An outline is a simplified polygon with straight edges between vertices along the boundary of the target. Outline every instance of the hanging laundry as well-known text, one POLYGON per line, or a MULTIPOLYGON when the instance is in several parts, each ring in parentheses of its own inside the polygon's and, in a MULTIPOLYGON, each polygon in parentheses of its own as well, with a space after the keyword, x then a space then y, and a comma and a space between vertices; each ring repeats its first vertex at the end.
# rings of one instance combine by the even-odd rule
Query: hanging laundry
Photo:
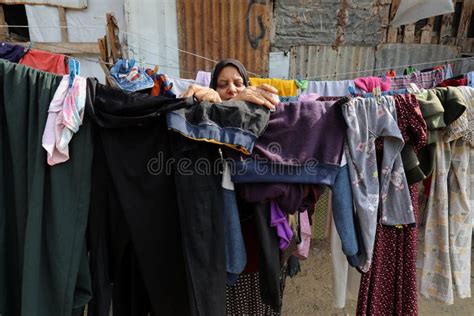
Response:
POLYGON ((293 96, 297 96, 298 88, 296 85, 294 80, 287 80, 275 78, 270 79, 268 78, 260 78, 250 77, 252 78, 249 78, 251 86, 258 86, 264 84, 268 84, 278 89, 278 96, 284 96, 282 97, 293 96))
POLYGON ((167 76, 168 81, 172 84, 172 90, 171 90, 175 95, 179 97, 181 95, 187 90, 190 85, 195 84, 203 87, 207 87, 206 86, 195 81, 196 80, 177 78, 178 77, 167 76))
POLYGON ((396 27, 416 22, 423 19, 434 16, 442 15, 454 12, 454 6, 451 0, 402 0, 393 19, 390 23, 391 26, 396 27))
POLYGON ((68 74, 68 68, 66 59, 65 55, 56 54, 44 51, 33 49, 29 49, 19 62, 19 63, 36 69, 55 74, 60 75, 64 75, 68 74))
POLYGON ((155 96, 163 96, 167 97, 174 98, 177 96, 172 92, 173 84, 169 82, 164 74, 159 74, 155 73, 152 69, 146 69, 145 71, 148 76, 154 81, 154 85, 152 89, 151 90, 150 95, 155 96))
POLYGON ((231 180, 230 163, 224 160, 223 165, 222 183, 223 193, 224 217, 225 254, 226 259, 227 285, 230 286, 234 285, 247 264, 247 256, 240 223, 239 214, 236 197, 234 189, 234 185, 231 180))
POLYGON ((383 91, 386 91, 391 90, 391 83, 389 78, 388 77, 384 78, 375 77, 371 76, 373 77, 363 77, 355 79, 354 81, 356 88, 357 88, 365 92, 371 92, 376 88, 380 88, 382 92, 383 91))
POLYGON ((195 79, 196 82, 204 86, 208 87, 211 81, 211 72, 202 71, 198 71, 198 72, 195 79))
MULTIPOLYGON (((415 225, 407 225, 400 227, 377 225, 372 266, 368 272, 362 275, 358 303, 357 314, 375 314, 417 315, 417 307, 416 267, 417 245, 418 203, 418 183, 410 185, 410 195, 416 221, 415 225)), ((405 171, 409 165, 406 161, 404 153, 408 150, 412 151, 415 158, 418 151, 426 145, 427 139, 427 128, 422 116, 418 102, 413 94, 394 96, 397 118, 397 123, 403 136, 405 143, 402 154, 405 171)))
POLYGON ((333 220, 339 236, 342 250, 347 257, 347 260, 352 267, 358 267, 358 260, 357 256, 360 252, 359 247, 360 242, 357 233, 358 228, 354 217, 353 198, 349 170, 347 164, 340 167, 340 169, 331 190, 331 201, 333 220))
POLYGON ((23 57, 27 50, 25 47, 18 45, 14 45, 7 43, 1 42, 0 45, 0 58, 3 59, 16 63, 18 63, 22 57, 23 57))
POLYGON ((275 228, 277 234, 280 240, 279 245, 280 249, 284 250, 287 249, 293 237, 293 232, 288 223, 286 216, 279 207, 275 201, 270 201, 271 213, 271 218, 270 225, 275 228))
POLYGON ((455 87, 462 86, 467 86, 468 82, 467 78, 460 78, 458 79, 447 79, 438 84, 437 87, 446 87, 451 86, 455 87))
POLYGON ((292 254, 298 258, 298 259, 303 260, 307 259, 309 254, 311 239, 311 234, 312 236, 310 222, 308 216, 308 212, 307 210, 305 211, 300 213, 300 223, 301 241, 297 246, 297 250, 292 254))
POLYGON ((445 79, 444 69, 438 69, 428 72, 421 72, 417 71, 408 75, 401 76, 390 78, 391 82, 391 89, 396 90, 410 87, 410 83, 413 83, 417 85, 419 89, 427 89, 435 87, 445 79))
POLYGON ((333 219, 331 221, 331 245, 330 245, 332 269, 332 283, 333 305, 336 308, 343 309, 346 305, 346 299, 357 300, 357 295, 359 291, 360 277, 360 273, 354 268, 349 266, 345 255, 342 250, 342 244, 333 219))
POLYGON ((69 150, 68 146, 74 134, 78 132, 83 120, 86 96, 86 79, 82 77, 76 76, 71 88, 69 85, 69 75, 65 75, 62 80, 50 104, 48 112, 48 116, 43 134, 42 145, 47 152, 47 163, 52 166, 69 160, 69 150))
POLYGON ((94 293, 99 293, 94 310, 99 311, 110 305, 110 297, 115 311, 141 310, 140 314, 193 315, 225 315, 226 266, 224 238, 224 216, 222 195, 215 192, 222 192, 221 175, 216 168, 210 168, 209 173, 186 172, 186 167, 178 161, 189 161, 193 167, 198 161, 205 160, 214 166, 220 159, 216 146, 202 142, 195 142, 168 130, 165 115, 168 111, 194 105, 193 98, 179 99, 156 97, 141 93, 128 93, 99 84, 96 80, 88 79, 87 112, 98 126, 95 143, 103 145, 95 147, 102 154, 94 162, 92 201, 89 221, 96 230, 90 232, 91 256, 94 293), (178 162, 168 169, 162 164, 173 159, 178 162), (107 280, 103 271, 108 271, 113 279, 107 280), (140 209, 140 216, 136 216, 136 209, 140 209))
POLYGON ((85 238, 91 188, 92 132, 90 121, 86 120, 81 129, 70 143, 70 162, 50 168, 45 162, 45 153, 41 147, 41 139, 50 103, 61 81, 61 77, 0 59, 0 96, 0 136, 0 171, 0 216, 2 223, 0 238, 0 298, 3 315, 71 315, 80 313, 91 299, 92 295, 85 238))
POLYGON ((309 81, 308 86, 304 94, 316 93, 322 96, 332 96, 336 97, 336 96, 340 97, 345 96, 349 94, 351 88, 355 89, 355 85, 354 80, 342 80, 338 81, 309 81))
POLYGON ((346 152, 352 186, 352 191, 356 212, 361 230, 365 253, 360 256, 359 261, 360 269, 366 273, 371 266, 377 223, 377 214, 380 202, 380 223, 387 225, 409 224, 415 222, 412 206, 410 202, 408 187, 402 164, 400 153, 403 146, 403 140, 396 122, 396 112, 393 96, 384 96, 379 99, 373 98, 366 99, 360 98, 355 98, 342 105, 344 118, 347 124, 347 147, 346 152), (376 137, 384 137, 384 150, 380 178, 377 169, 377 160, 375 150, 375 141, 376 137))
MULTIPOLYGON (((468 131, 467 114, 461 114, 451 117, 451 121, 445 114, 445 122, 448 126, 446 130, 438 134, 436 145, 436 153, 430 193, 427 204, 426 222, 424 236, 423 266, 420 291, 424 297, 436 299, 449 304, 453 304, 455 290, 459 298, 471 297, 470 284, 470 256, 472 233, 472 213, 470 209, 470 180, 469 169, 470 153, 469 144, 461 137, 468 131), (460 119, 465 122, 458 123, 460 119)), ((442 99, 445 109, 456 103, 460 109, 464 104, 464 109, 471 111, 471 100, 466 100, 458 88, 435 89, 446 94, 451 92, 451 96, 442 99)))
POLYGON ((213 103, 204 101, 192 107, 180 109, 167 114, 167 123, 169 128, 189 138, 200 141, 205 141, 217 144, 222 144, 248 155, 252 152, 257 137, 263 133, 269 121, 270 113, 267 108, 242 101, 236 100, 234 101, 230 100, 223 103, 213 103))
POLYGON ((256 141, 252 154, 252 159, 236 160, 232 178, 235 183, 280 183, 321 184, 332 185, 338 173, 342 154, 345 131, 344 123, 341 112, 340 106, 348 102, 348 98, 342 98, 337 101, 324 101, 280 103, 276 108, 276 112, 272 113, 268 126, 263 134, 256 141), (263 157, 265 161, 261 161, 263 157))
POLYGON ((114 84, 119 88, 123 90, 133 92, 148 89, 154 87, 155 83, 146 73, 142 68, 135 66, 135 59, 128 60, 122 59, 118 59, 115 63, 110 70, 109 77, 114 84))

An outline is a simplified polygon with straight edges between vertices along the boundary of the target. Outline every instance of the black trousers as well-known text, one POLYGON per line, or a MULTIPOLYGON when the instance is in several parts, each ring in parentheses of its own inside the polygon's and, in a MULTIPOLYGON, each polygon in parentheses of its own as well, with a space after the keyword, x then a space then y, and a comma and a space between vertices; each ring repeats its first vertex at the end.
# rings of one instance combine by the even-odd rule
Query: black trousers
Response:
POLYGON ((222 194, 219 170, 211 167, 208 173, 195 172, 195 162, 199 159, 213 165, 219 158, 216 145, 191 141, 166 129, 165 121, 158 120, 154 126, 111 129, 100 129, 96 136, 92 197, 89 221, 89 241, 91 257, 94 299, 89 308, 91 315, 108 315, 109 305, 112 298, 114 315, 147 315, 148 311, 155 315, 225 315, 225 265, 222 194), (180 165, 180 160, 192 163, 186 172, 180 165))

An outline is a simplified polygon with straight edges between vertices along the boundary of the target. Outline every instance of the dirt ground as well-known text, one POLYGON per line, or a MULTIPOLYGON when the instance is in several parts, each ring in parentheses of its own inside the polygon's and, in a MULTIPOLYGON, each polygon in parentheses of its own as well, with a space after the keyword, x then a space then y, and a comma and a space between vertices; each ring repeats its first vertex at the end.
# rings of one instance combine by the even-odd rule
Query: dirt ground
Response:
MULTIPOLYGON (((331 261, 328 242, 322 242, 313 242, 309 258, 301 263, 301 272, 295 278, 287 278, 283 302, 283 307, 282 316, 329 315, 355 315, 357 301, 348 301, 344 310, 332 308, 332 280, 331 261)), ((464 299, 456 299, 454 305, 448 305, 424 299, 419 296, 419 315, 474 315, 474 298, 464 299)), ((471 284, 474 284, 474 278, 471 278, 471 284)))

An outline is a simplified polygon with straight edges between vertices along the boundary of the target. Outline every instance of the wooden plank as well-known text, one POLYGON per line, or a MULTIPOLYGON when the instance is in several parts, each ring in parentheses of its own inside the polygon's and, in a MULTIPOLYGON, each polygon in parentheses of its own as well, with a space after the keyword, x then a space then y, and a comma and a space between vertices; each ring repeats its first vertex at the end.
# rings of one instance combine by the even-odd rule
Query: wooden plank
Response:
POLYGON ((410 43, 414 43, 415 33, 415 24, 409 24, 404 26, 404 32, 403 43, 410 44, 410 43))
POLYGON ((432 38, 432 32, 434 21, 434 17, 430 17, 428 20, 427 24, 422 28, 421 33, 420 43, 423 44, 431 44, 432 38))
POLYGON ((9 5, 17 4, 38 5, 58 6, 76 9, 83 9, 87 8, 87 1, 85 0, 68 1, 60 0, 0 0, 0 4, 1 3, 9 5))
MULTIPOLYGON (((59 54, 99 54, 99 48, 96 42, 65 42, 67 43, 61 42, 32 42, 32 46, 33 48, 59 54)), ((12 42, 12 44, 16 44, 24 46, 28 44, 25 42, 12 42)))
POLYGON ((462 12, 460 20, 457 34, 456 39, 456 45, 461 46, 464 41, 464 39, 466 39, 472 16, 472 12, 474 8, 474 1, 472 0, 465 0, 463 4, 462 12))
MULTIPOLYGON (((3 41, 8 37, 8 28, 6 27, 0 27, 0 40, 3 41)), ((0 25, 7 25, 6 21, 5 20, 4 14, 3 5, 0 5, 0 25)))
POLYGON ((109 58, 111 56, 113 60, 112 62, 115 63, 115 61, 123 56, 118 34, 118 25, 117 21, 115 17, 112 13, 107 13, 106 16, 107 23, 107 27, 106 32, 107 42, 108 54, 109 58))
POLYGON ((59 23, 61 27, 61 38, 62 42, 68 42, 68 31, 66 27, 67 26, 66 17, 65 8, 61 7, 58 7, 59 21, 59 23))
MULTIPOLYGON (((397 43, 398 39, 398 35, 400 28, 389 26, 387 30, 387 34, 386 41, 388 43, 397 43)), ((401 0, 393 0, 391 5, 390 7, 389 18, 389 22, 393 19, 400 4, 401 0)))
POLYGON ((453 18, 454 14, 445 14, 442 19, 442 23, 440 33, 440 39, 439 43, 442 44, 449 44, 452 30, 452 26, 453 18))

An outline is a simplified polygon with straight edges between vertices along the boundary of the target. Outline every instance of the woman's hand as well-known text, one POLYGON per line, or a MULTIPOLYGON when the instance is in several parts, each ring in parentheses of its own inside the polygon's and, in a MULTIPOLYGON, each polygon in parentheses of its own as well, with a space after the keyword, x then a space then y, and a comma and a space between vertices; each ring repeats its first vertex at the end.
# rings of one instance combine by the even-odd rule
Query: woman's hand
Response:
POLYGON ((188 87, 186 91, 185 91, 179 96, 182 97, 186 97, 193 96, 199 101, 218 102, 222 102, 222 101, 218 93, 214 90, 210 88, 203 87, 198 85, 193 84, 188 87))
POLYGON ((255 104, 264 106, 273 111, 278 103, 278 97, 273 96, 279 93, 277 89, 267 84, 263 84, 256 87, 252 86, 247 87, 233 98, 235 100, 240 100, 250 102, 255 104))

